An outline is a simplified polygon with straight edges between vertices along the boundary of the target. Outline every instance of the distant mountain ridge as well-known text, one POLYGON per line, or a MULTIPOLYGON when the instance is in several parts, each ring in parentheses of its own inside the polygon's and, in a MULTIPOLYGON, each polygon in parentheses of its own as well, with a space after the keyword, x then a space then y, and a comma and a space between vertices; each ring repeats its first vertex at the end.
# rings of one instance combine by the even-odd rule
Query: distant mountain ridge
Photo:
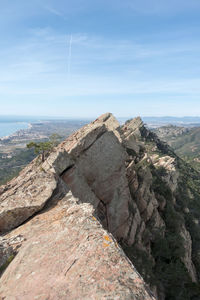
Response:
POLYGON ((169 144, 174 150, 177 154, 196 169, 200 171, 200 127, 195 127, 189 128, 177 126, 162 126, 164 127, 156 128, 154 131, 161 139, 169 144))
MULTIPOLYGON (((190 117, 192 116, 178 117, 167 116, 159 117, 153 116, 145 117, 146 116, 142 117, 141 118, 146 125, 150 128, 155 128, 163 126, 168 126, 173 125, 187 127, 191 127, 200 126, 200 117, 190 117)), ((128 118, 118 118, 118 119, 120 123, 121 124, 125 123, 128 118)))

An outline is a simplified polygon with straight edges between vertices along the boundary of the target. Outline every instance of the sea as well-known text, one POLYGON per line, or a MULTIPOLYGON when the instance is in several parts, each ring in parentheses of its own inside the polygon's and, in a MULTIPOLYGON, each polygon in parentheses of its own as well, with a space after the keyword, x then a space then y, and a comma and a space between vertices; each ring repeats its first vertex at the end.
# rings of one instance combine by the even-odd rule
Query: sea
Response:
POLYGON ((39 120, 33 117, 28 117, 4 116, 0 116, 0 138, 5 137, 11 135, 17 131, 22 129, 26 129, 28 128, 30 123, 36 122, 39 120))
POLYGON ((11 135, 12 134, 21 129, 27 129, 28 127, 28 123, 20 122, 1 122, 0 120, 0 138, 11 135))
MULTIPOLYGON (((54 120, 59 118, 52 117, 48 117, 20 116, 1 116, 0 114, 0 138, 5 137, 11 135, 17 131, 23 129, 27 129, 29 126, 29 124, 41 121, 48 120, 54 120)), ((194 126, 200 126, 200 117, 185 117, 181 118, 175 117, 142 117, 142 120, 151 128, 158 127, 166 125, 171 124, 179 126, 193 127, 194 126)), ((122 125, 128 118, 118 118, 119 121, 122 125)))
POLYGON ((30 124, 31 124, 43 121, 47 121, 66 120, 65 118, 53 117, 39 116, 41 117, 35 116, 6 116, 0 115, 0 138, 6 137, 11 135, 15 133, 16 131, 24 129, 28 129, 30 124))

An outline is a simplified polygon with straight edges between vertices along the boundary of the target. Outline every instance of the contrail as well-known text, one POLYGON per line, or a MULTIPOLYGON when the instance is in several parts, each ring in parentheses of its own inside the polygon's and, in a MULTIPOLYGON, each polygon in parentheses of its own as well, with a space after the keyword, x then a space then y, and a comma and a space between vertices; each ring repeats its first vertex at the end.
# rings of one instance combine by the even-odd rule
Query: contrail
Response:
POLYGON ((69 46, 68 61, 68 79, 70 79, 71 71, 71 56, 72 42, 72 34, 70 37, 69 46))

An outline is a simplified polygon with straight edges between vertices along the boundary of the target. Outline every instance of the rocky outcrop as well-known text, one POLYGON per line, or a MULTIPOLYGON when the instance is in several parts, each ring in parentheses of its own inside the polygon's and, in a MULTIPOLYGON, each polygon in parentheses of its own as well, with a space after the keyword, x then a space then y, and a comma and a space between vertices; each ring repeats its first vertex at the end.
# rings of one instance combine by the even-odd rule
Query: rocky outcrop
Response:
POLYGON ((194 282, 197 281, 197 277, 196 270, 193 263, 192 258, 192 242, 190 234, 186 229, 185 226, 182 226, 182 230, 181 230, 180 234, 183 239, 184 246, 185 250, 184 255, 182 259, 183 259, 184 264, 186 267, 191 277, 194 282))
POLYGON ((23 236, 26 241, 22 241, 20 250, 1 277, 0 294, 3 299, 95 299, 135 299, 153 299, 145 289, 145 284, 131 263, 126 257, 114 238, 106 231, 102 227, 98 221, 93 215, 93 207, 89 204, 78 204, 76 200, 69 191, 56 207, 47 210, 38 215, 27 223, 19 227, 8 235, 6 239, 11 239, 11 236, 23 236))
POLYGON ((133 236, 128 232, 131 225, 129 207, 131 200, 126 175, 125 162, 127 155, 120 141, 119 124, 111 114, 106 114, 71 136, 54 150, 42 165, 35 161, 21 172, 20 176, 1 189, 1 202, 0 228, 2 233, 12 229, 12 231, 4 235, 2 242, 2 272, 0 294, 4 299, 16 298, 25 299, 113 299, 153 299, 143 280, 126 256, 113 236, 119 239, 124 236, 133 236), (12 240, 18 241, 17 248, 10 244, 12 240), (104 225, 104 230, 98 220, 104 225), (108 233, 105 229, 114 234, 108 233))
POLYGON ((22 223, 35 213, 41 210, 53 194, 54 190, 56 189, 57 183, 52 173, 44 173, 41 168, 42 167, 36 165, 36 161, 32 163, 20 173, 19 177, 13 180, 5 187, 1 188, 0 193, 0 233, 7 231, 14 228, 22 223))
MULTIPOLYGON (((21 172, 20 176, 0 189, 0 230, 4 235, 0 245, 2 276, 0 280, 0 295, 6 299, 23 299, 154 299, 144 282, 133 265, 135 265, 149 283, 154 291, 157 299, 165 299, 166 287, 160 278, 160 262, 162 261, 162 268, 168 272, 168 262, 179 259, 173 256, 173 247, 177 247, 176 242, 172 243, 179 236, 184 248, 184 253, 180 260, 181 267, 186 268, 189 280, 194 282, 198 279, 192 259, 192 244, 190 234, 183 221, 179 227, 171 223, 169 214, 176 214, 176 191, 179 184, 179 175, 177 159, 170 148, 159 140, 157 136, 146 128, 139 117, 129 121, 122 127, 109 112, 77 131, 52 151, 44 163, 35 160, 21 172), (167 252, 166 257, 160 248, 163 244, 167 252), (15 247, 11 241, 18 241, 15 247), (168 234, 172 231, 172 237, 168 234)), ((173 281, 170 276, 169 282, 173 281)))
POLYGON ((189 132, 189 128, 185 127, 181 127, 173 125, 167 125, 169 126, 164 126, 154 129, 154 130, 159 137, 164 140, 168 137, 175 139, 176 137, 184 134, 188 132, 189 132))

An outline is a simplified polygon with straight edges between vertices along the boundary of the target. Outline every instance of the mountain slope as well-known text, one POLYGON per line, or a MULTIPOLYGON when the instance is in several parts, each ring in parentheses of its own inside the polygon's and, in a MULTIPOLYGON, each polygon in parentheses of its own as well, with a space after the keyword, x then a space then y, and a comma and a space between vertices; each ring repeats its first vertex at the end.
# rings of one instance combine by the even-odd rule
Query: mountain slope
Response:
POLYGON ((200 231, 199 227, 200 207, 199 174, 187 165, 164 143, 153 133, 146 129, 140 118, 128 121, 122 128, 111 114, 105 114, 72 135, 52 152, 43 164, 35 160, 21 172, 19 176, 0 189, 0 230, 2 234, 1 247, 3 255, 0 262, 4 271, 0 280, 0 294, 7 299, 16 295, 22 299, 33 299, 33 296, 42 299, 83 299, 148 299, 154 299, 143 281, 122 251, 121 246, 134 265, 151 287, 157 299, 198 299, 200 291, 198 282, 200 273, 200 231), (32 291, 33 284, 37 286, 42 282, 37 293, 32 291))
POLYGON ((154 131, 161 139, 169 144, 174 150, 177 154, 187 162, 194 168, 200 171, 200 127, 187 128, 183 127, 171 126, 165 126, 155 129, 154 131))

